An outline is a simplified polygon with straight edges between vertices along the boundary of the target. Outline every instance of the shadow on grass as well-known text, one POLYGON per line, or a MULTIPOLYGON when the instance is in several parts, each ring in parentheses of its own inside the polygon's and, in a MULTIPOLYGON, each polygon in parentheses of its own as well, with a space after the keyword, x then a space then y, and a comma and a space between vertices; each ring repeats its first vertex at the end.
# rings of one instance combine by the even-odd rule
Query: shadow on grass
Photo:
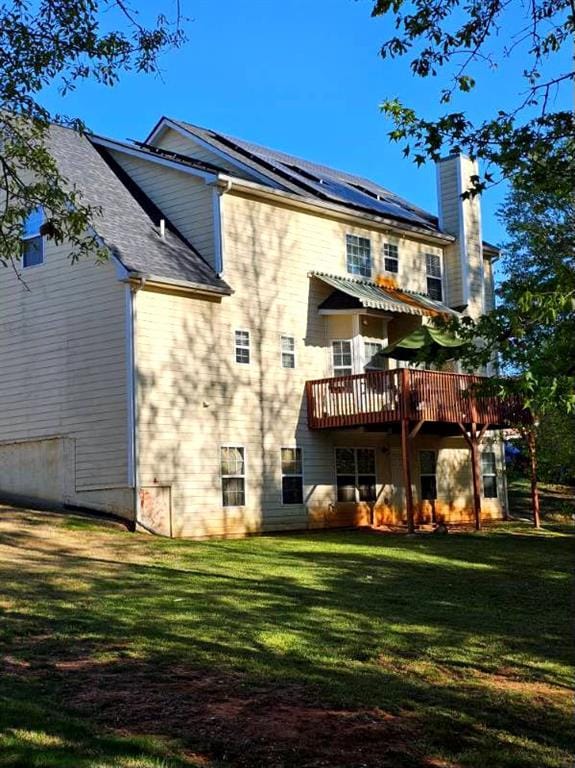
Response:
MULTIPOLYGON (((7 608, 2 628, 3 654, 10 666, 0 685, 19 701, 26 686, 39 686, 41 707, 60 699, 83 721, 134 737, 153 736, 155 746, 177 739, 181 749, 206 750, 225 765, 365 765, 426 766, 441 758, 454 765, 561 766, 569 753, 571 732, 570 570, 573 547, 571 537, 496 534, 409 538, 354 533, 206 543, 144 541, 144 562, 120 563, 117 544, 135 540, 117 533, 102 535, 93 556, 78 553, 78 539, 87 532, 69 532, 67 542, 47 542, 31 530, 11 531, 1 538, 5 552, 26 553, 0 564, 7 608)), ((41 708, 34 727, 42 725, 41 708)))

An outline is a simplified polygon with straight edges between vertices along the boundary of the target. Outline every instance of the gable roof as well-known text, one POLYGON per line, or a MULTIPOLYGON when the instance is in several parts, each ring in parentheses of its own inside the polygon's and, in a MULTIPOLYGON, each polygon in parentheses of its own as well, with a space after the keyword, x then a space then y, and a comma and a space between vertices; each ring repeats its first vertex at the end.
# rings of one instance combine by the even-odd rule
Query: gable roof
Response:
POLYGON ((439 232, 438 217, 414 205, 385 188, 365 178, 340 171, 224 134, 207 129, 182 121, 163 118, 147 139, 146 144, 163 122, 170 123, 201 142, 210 145, 219 153, 260 175, 264 175, 275 186, 279 186, 301 195, 325 200, 379 216, 400 221, 431 231, 439 232))
POLYGON ((55 160, 62 175, 81 192, 83 202, 101 211, 94 221, 95 230, 105 245, 130 274, 157 280, 177 283, 219 294, 228 294, 232 291, 211 266, 177 230, 125 172, 120 167, 105 149, 95 147, 88 136, 60 126, 51 126, 48 142, 49 150, 55 160), (159 232, 159 223, 162 218, 167 222, 164 239, 159 232))

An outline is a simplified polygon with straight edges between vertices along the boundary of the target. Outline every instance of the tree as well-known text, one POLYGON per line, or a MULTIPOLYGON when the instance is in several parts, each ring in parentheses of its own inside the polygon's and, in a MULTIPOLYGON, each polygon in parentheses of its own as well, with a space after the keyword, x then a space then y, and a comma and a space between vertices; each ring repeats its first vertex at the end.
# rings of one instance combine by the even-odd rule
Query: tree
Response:
MULTIPOLYGON (((467 369, 489 364, 497 355, 501 367, 498 375, 491 378, 486 387, 489 394, 519 397, 533 416, 519 426, 530 454, 534 523, 539 526, 536 443, 539 433, 548 431, 545 419, 550 416, 557 426, 560 415, 566 418, 575 411, 575 216, 574 175, 554 177, 556 159, 562 155, 567 168, 567 158, 573 156, 572 142, 563 142, 555 148, 547 173, 533 176, 518 174, 511 179, 511 188, 498 215, 508 231, 509 240, 504 247, 505 278, 497 291, 500 301, 495 310, 475 321, 467 317, 450 322, 450 330, 466 340, 466 345, 454 351, 467 369)), ((539 168, 547 166, 544 158, 538 158, 539 168)))
POLYGON ((554 66, 567 46, 570 50, 575 29, 575 1, 570 0, 474 0, 464 3, 460 0, 375 0, 371 16, 393 16, 396 34, 382 44, 381 55, 385 58, 412 56, 410 65, 413 75, 424 78, 444 75, 444 86, 439 95, 439 102, 447 106, 459 94, 467 93, 475 88, 480 67, 485 64, 489 68, 504 64, 520 50, 526 62, 517 84, 517 102, 506 109, 499 109, 475 126, 462 111, 449 111, 434 120, 426 119, 396 98, 388 98, 381 107, 395 125, 389 137, 404 144, 404 152, 420 164, 428 158, 436 159, 447 150, 463 151, 473 157, 483 158, 490 167, 481 178, 475 179, 472 194, 480 191, 494 179, 493 166, 497 167, 505 178, 523 171, 545 173, 546 166, 536 167, 537 159, 553 155, 557 144, 574 137, 575 125, 572 111, 550 109, 562 88, 569 87, 575 76, 571 56, 566 67, 554 66))
POLYGON ((375 0, 372 16, 392 16, 396 33, 381 46, 383 58, 411 56, 411 73, 421 78, 443 76, 443 87, 438 97, 439 105, 448 105, 457 97, 475 89, 478 68, 506 64, 521 47, 526 63, 517 83, 517 103, 497 110, 475 125, 463 111, 447 111, 436 119, 427 119, 398 99, 388 98, 381 107, 394 124, 389 137, 404 144, 404 154, 419 164, 453 150, 483 159, 487 165, 482 177, 475 177, 463 196, 481 193, 495 178, 496 173, 510 182, 511 190, 499 216, 510 233, 505 264, 508 273, 499 291, 500 304, 495 311, 475 322, 468 317, 452 323, 451 329, 467 341, 459 354, 466 368, 474 370, 498 357, 502 365, 501 374, 490 381, 491 392, 521 397, 533 416, 522 427, 530 452, 534 522, 539 525, 535 447, 538 425, 547 413, 568 413, 574 410, 573 379, 575 372, 575 270, 574 257, 575 123, 572 111, 553 108, 558 93, 575 79, 572 56, 559 63, 566 46, 570 48, 575 30, 575 0, 443 0, 375 0))
POLYGON ((158 57, 166 48, 181 45, 184 39, 178 4, 172 23, 162 14, 148 25, 122 0, 14 0, 0 6, 0 264, 14 264, 19 257, 23 219, 40 207, 45 212, 42 233, 58 242, 69 241, 72 259, 100 250, 90 227, 95 211, 82 202, 81 194, 67 185, 50 154, 46 141, 51 121, 66 125, 78 131, 85 131, 82 121, 50 113, 41 103, 42 89, 56 84, 63 96, 82 81, 90 79, 110 86, 115 84, 122 73, 130 70, 147 73, 158 72, 158 57), (104 10, 106 27, 102 23, 104 10))

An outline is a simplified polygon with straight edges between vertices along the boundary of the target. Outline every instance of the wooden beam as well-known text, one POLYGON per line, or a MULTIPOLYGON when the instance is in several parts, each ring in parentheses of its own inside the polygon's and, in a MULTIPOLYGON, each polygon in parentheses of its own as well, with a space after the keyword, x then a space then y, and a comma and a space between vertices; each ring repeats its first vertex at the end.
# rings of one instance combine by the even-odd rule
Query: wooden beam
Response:
POLYGON ((478 439, 478 443, 480 444, 486 432, 490 425, 489 423, 485 423, 482 428, 479 434, 478 439))
POLYGON ((475 526, 476 530, 480 530, 481 526, 481 506, 480 483, 479 452, 479 444, 477 432, 477 426, 475 422, 471 423, 471 436, 470 441, 472 469, 473 491, 473 506, 475 521, 475 526))
POLYGON ((409 434, 409 439, 412 440, 416 437, 421 428, 425 422, 425 419, 421 419, 411 431, 409 434))
POLYGON ((402 423, 401 441, 402 457, 403 480, 405 491, 407 522, 408 532, 413 534, 415 529, 414 520, 413 495, 412 491, 411 478, 410 444, 409 437, 409 419, 403 418, 402 423))
POLYGON ((471 441, 466 429, 465 428, 462 422, 457 422, 458 426, 459 427, 461 432, 469 447, 471 447, 471 441))

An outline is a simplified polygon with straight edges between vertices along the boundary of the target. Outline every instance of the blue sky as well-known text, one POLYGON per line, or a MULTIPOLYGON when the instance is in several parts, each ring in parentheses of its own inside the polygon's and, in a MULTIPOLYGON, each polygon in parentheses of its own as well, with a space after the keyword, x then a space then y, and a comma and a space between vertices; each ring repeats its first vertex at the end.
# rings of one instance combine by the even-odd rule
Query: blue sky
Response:
MULTIPOLYGON (((397 96, 428 118, 438 115, 437 95, 443 82, 413 78, 407 60, 385 61, 378 56, 379 47, 391 30, 390 19, 370 19, 371 0, 242 0, 181 0, 189 40, 183 48, 162 56, 162 77, 128 74, 113 89, 84 82, 76 91, 61 99, 54 90, 46 91, 43 100, 51 110, 82 118, 92 130, 118 138, 143 139, 161 115, 173 116, 371 178, 427 209, 436 212, 435 172, 431 163, 420 169, 403 158, 400 145, 390 143, 386 135, 389 128, 378 107, 384 98, 397 96)), ((520 50, 496 71, 487 71, 478 91, 453 105, 466 110, 475 120, 490 115, 494 109, 510 107, 518 89, 515 78, 525 64, 524 53, 520 50)), ((502 200, 502 186, 483 196, 484 237, 498 243, 505 236, 493 213, 502 200)), ((171 12, 171 0, 144 1, 136 4, 144 19, 148 13, 171 12)), ((494 45, 506 44, 506 25, 494 45)), ((507 20, 512 29, 515 17, 507 20)))

